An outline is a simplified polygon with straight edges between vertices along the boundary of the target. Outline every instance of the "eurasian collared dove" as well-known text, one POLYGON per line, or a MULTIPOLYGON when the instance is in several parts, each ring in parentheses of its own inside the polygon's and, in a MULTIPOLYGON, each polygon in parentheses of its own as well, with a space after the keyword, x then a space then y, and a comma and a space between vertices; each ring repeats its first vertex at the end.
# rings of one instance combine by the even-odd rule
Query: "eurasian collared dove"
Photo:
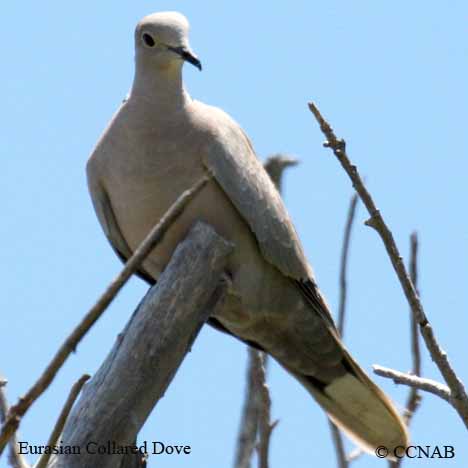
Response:
POLYGON ((188 62, 201 69, 201 63, 188 46, 188 21, 178 12, 150 14, 139 22, 135 30, 136 71, 131 91, 100 139, 87 165, 88 182, 96 213, 107 237, 116 252, 123 260, 128 259, 153 226, 183 191, 189 188, 209 170, 215 176, 190 205, 143 264, 139 274, 150 283, 154 283, 168 262, 173 252, 195 221, 202 220, 214 226, 218 233, 234 243, 235 248, 230 258, 227 272, 233 282, 221 313, 210 319, 211 324, 267 352, 303 384, 335 423, 366 449, 372 451, 381 444, 389 448, 408 445, 408 437, 405 426, 391 402, 361 369, 343 346, 326 303, 317 287, 312 270, 306 259, 300 242, 279 194, 257 157, 250 141, 238 124, 221 110, 192 99, 184 88, 182 77, 182 64, 188 62))

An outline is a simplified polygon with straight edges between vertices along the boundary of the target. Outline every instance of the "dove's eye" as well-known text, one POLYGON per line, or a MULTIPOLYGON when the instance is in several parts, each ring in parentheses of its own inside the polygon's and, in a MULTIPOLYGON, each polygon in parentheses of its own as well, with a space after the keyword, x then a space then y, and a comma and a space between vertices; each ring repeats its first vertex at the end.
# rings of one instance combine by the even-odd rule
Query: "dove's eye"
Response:
POLYGON ((155 45, 155 41, 151 35, 147 33, 143 33, 142 35, 142 39, 145 45, 149 47, 154 47, 155 45))

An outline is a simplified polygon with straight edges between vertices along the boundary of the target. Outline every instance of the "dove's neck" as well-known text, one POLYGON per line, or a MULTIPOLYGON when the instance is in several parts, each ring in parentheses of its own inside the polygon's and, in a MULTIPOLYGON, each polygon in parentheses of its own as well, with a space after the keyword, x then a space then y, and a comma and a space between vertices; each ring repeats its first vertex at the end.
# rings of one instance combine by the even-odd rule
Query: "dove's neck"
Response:
POLYGON ((141 63, 137 65, 131 93, 132 98, 136 98, 146 101, 148 104, 157 106, 160 111, 167 112, 173 112, 183 109, 186 105, 190 98, 184 87, 182 79, 182 66, 175 66, 162 69, 151 67, 146 67, 141 63))

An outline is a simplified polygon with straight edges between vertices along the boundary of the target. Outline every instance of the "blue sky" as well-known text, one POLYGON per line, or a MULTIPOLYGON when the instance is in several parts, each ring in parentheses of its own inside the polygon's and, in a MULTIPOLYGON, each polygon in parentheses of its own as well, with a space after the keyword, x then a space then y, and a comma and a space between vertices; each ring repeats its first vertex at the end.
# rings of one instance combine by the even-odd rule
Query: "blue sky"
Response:
MULTIPOLYGON (((204 63, 203 73, 186 66, 185 79, 192 97, 224 108, 246 129, 261 157, 281 150, 300 158, 301 164, 286 175, 284 197, 321 287, 335 311, 338 301, 338 276, 341 239, 352 186, 336 160, 321 146, 323 139, 305 104, 312 98, 348 145, 349 154, 360 169, 406 258, 411 231, 417 230, 420 237, 420 288, 428 316, 461 379, 468 381, 466 354, 468 248, 466 123, 468 119, 467 2, 453 0, 449 2, 298 1, 287 8, 285 3, 219 2, 146 1, 104 2, 9 2, 2 6, 2 54, 0 132, 2 161, 0 247, 1 372, 9 379, 7 393, 12 403, 34 382, 64 338, 121 268, 101 231, 89 200, 84 168, 94 144, 131 85, 133 73, 133 27, 142 16, 155 11, 180 10, 191 21, 191 45, 204 63)), ((141 432, 140 439, 192 445, 191 456, 153 459, 149 466, 180 467, 231 466, 243 398, 246 350, 240 343, 205 327, 170 387, 141 432)), ((377 234, 362 224, 368 218, 360 205, 355 226, 349 268, 349 308, 345 342, 367 371, 374 362, 404 371, 410 369, 408 308, 377 234)), ((274 417, 281 420, 272 438, 271 467, 336 467, 326 419, 320 409, 292 378, 272 362, 269 371, 274 417)), ((139 279, 133 279, 78 347, 48 391, 29 412, 21 425, 21 440, 44 445, 71 384, 82 374, 95 372, 147 288, 139 279)), ((413 442, 422 445, 453 445, 457 456, 451 460, 410 460, 406 466, 467 466, 466 432, 455 411, 434 396, 426 394, 412 427, 413 442)), ((406 398, 406 389, 375 377, 401 408, 406 398)), ((440 380, 440 376, 424 350, 423 375, 440 380)), ((386 465, 372 457, 363 457, 352 465, 361 468, 386 465)))

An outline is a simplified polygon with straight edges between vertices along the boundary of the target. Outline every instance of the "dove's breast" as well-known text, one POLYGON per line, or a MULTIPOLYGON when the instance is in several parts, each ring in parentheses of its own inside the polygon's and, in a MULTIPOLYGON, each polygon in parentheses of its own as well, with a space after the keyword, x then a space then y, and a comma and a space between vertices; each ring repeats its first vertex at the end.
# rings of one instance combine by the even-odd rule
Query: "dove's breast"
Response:
MULTIPOLYGON (((316 340, 320 340, 323 334, 326 344, 330 344, 330 336, 319 331, 325 329, 319 316, 311 313, 292 281, 266 260, 262 255, 257 241, 251 229, 217 182, 213 178, 187 206, 143 264, 145 272, 157 279, 168 263, 176 247, 185 237, 196 221, 204 221, 214 227, 217 232, 235 246, 228 260, 227 271, 232 279, 232 284, 218 318, 226 328, 236 335, 259 344, 272 353, 281 361, 292 363, 294 368, 310 368, 308 355, 297 350, 298 333, 317 335, 316 340), (295 358, 288 356, 291 349, 295 358)), ((125 118, 121 124, 118 114, 93 153, 93 164, 99 166, 99 179, 107 195, 120 232, 131 250, 135 250, 150 231, 182 193, 193 186, 206 172, 203 162, 209 136, 202 127, 198 136, 188 132, 199 131, 191 125, 180 123, 178 127, 151 125, 147 122, 129 127, 126 122, 137 120, 125 118)))
MULTIPOLYGON (((121 118, 117 115, 92 157, 103 159, 100 164, 101 180, 108 195, 118 226, 129 247, 134 251, 153 227, 183 192, 191 187, 207 173, 202 162, 203 150, 206 146, 206 136, 201 132, 198 140, 193 134, 193 126, 179 124, 177 128, 167 125, 163 128, 146 124, 128 127, 128 122, 135 119, 121 118)), ((218 184, 213 180, 206 185, 175 222, 144 264, 144 269, 156 279, 169 261, 177 244, 182 241, 196 221, 201 220, 213 226, 220 235, 234 243, 236 247, 229 261, 229 272, 234 280, 234 287, 245 300, 249 297, 261 300, 261 294, 247 295, 242 294, 242 289, 256 287, 260 291, 264 275, 271 267, 264 268, 265 261, 259 251, 257 242, 248 226, 218 184)))

